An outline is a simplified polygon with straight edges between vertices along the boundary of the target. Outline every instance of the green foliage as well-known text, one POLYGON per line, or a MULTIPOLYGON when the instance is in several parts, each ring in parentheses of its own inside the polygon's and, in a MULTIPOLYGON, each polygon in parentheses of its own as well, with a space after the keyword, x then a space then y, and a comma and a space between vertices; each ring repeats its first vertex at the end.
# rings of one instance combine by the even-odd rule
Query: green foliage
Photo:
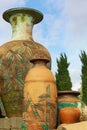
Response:
POLYGON ((81 51, 80 59, 82 63, 82 67, 81 72, 82 72, 81 76, 82 82, 82 101, 87 104, 87 53, 86 55, 85 51, 81 51))
POLYGON ((72 84, 69 74, 68 68, 70 64, 68 63, 66 54, 65 53, 60 55, 60 59, 58 60, 57 58, 56 62, 57 60, 57 72, 55 73, 56 81, 57 89, 62 91, 65 90, 71 90, 72 86, 72 84))

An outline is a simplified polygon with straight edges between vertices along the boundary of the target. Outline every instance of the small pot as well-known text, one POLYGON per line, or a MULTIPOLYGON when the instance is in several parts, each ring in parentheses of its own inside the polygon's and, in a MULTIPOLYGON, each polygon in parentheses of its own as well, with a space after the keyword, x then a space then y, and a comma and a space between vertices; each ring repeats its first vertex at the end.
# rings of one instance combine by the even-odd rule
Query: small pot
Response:
POLYGON ((81 94, 80 93, 79 91, 74 91, 72 90, 68 91, 70 90, 66 91, 68 90, 64 91, 58 91, 58 102, 76 102, 77 100, 77 102, 81 100, 77 97, 81 94))
POLYGON ((80 116, 80 110, 78 108, 66 107, 67 108, 62 108, 59 113, 60 115, 60 119, 61 123, 66 123, 67 124, 79 122, 80 116))
MULTIPOLYGON (((61 117, 60 110, 61 112, 65 107, 65 111, 67 106, 67 108, 70 107, 73 109, 74 108, 78 108, 78 104, 81 104, 82 106, 80 99, 79 100, 78 95, 80 95, 80 92, 79 91, 75 91, 69 90, 71 91, 67 90, 69 91, 58 91, 58 125, 62 124, 61 123, 60 118, 61 120, 61 117), (61 109, 62 109, 62 110, 61 110, 61 109)), ((68 113, 67 112, 67 114, 68 114, 68 113)))

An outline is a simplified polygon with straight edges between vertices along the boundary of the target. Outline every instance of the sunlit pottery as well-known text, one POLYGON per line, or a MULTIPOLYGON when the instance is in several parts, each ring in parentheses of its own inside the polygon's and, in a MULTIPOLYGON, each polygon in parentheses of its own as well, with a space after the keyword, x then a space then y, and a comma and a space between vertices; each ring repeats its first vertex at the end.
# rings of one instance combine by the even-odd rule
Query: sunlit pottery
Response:
POLYGON ((80 110, 78 108, 70 107, 64 107, 66 108, 61 108, 59 113, 60 115, 60 119, 61 123, 69 124, 79 122, 80 120, 80 110))
POLYGON ((30 69, 32 67, 32 63, 30 63, 30 61, 31 57, 37 55, 38 59, 39 57, 43 57, 49 59, 49 64, 48 62, 47 66, 50 70, 50 62, 51 58, 49 53, 47 49, 45 47, 38 43, 34 41, 32 37, 32 33, 33 25, 39 23, 43 18, 43 14, 40 12, 34 9, 28 8, 13 8, 8 10, 3 13, 3 17, 7 22, 11 24, 12 28, 12 40, 0 46, 0 92, 3 103, 8 117, 18 116, 22 116, 23 108, 23 94, 24 80, 27 73, 30 69))
MULTIPOLYGON (((58 125, 62 123, 61 120, 61 116, 60 111, 64 110, 62 109, 67 110, 66 114, 68 114, 68 109, 67 111, 68 107, 71 111, 72 108, 74 111, 74 108, 78 109, 78 110, 80 113, 81 116, 82 107, 83 108, 85 104, 80 100, 78 96, 80 95, 80 92, 78 91, 74 91, 72 90, 68 91, 70 90, 66 91, 58 91, 58 118, 59 116, 58 121, 58 125)), ((80 118, 79 116, 79 120, 76 121, 79 121, 80 119, 80 118)), ((68 118, 68 115, 67 116, 68 118)))
MULTIPOLYGON (((30 61, 34 63, 34 64, 33 68, 29 71, 25 79, 24 90, 24 101, 25 111, 23 115, 25 120, 25 121, 29 122, 31 121, 36 122, 34 121, 42 122, 48 126, 48 129, 53 130, 51 129, 56 128, 57 118, 57 96, 56 83, 53 75, 51 71, 46 67, 46 63, 48 62, 48 59, 39 59, 35 58, 30 61)), ((37 127, 36 127, 37 129, 39 128, 37 127)))

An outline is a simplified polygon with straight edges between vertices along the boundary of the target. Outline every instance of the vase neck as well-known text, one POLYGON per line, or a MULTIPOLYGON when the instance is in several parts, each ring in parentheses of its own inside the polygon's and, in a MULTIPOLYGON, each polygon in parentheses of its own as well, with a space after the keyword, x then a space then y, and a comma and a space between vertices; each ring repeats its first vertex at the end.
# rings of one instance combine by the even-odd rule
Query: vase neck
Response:
POLYGON ((46 66, 46 62, 42 61, 35 61, 34 64, 34 66, 38 66, 36 67, 41 66, 46 66))
POLYGON ((12 40, 27 40, 31 41, 33 40, 32 35, 32 33, 33 25, 38 23, 43 19, 43 15, 40 11, 30 8, 11 8, 13 9, 6 10, 3 14, 3 18, 12 25, 12 40))
POLYGON ((48 62, 47 60, 32 60, 31 62, 33 63, 35 67, 44 66, 45 68, 48 62))
POLYGON ((18 13, 13 15, 9 18, 9 22, 10 21, 12 28, 12 39, 10 40, 29 40, 29 41, 33 40, 32 35, 32 31, 34 18, 28 14, 18 13))

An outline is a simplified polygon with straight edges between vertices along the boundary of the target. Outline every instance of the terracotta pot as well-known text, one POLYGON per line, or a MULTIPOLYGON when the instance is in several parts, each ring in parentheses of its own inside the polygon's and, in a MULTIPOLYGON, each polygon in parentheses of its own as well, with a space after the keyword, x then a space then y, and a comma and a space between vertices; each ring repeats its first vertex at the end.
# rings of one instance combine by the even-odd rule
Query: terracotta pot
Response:
POLYGON ((60 116, 60 119, 61 123, 66 123, 67 124, 79 122, 80 118, 80 110, 77 108, 68 107, 60 109, 60 114, 59 112, 60 116))
MULTIPOLYGON (((28 71, 32 67, 32 63, 30 63, 30 60, 32 56, 37 57, 42 57, 46 58, 50 60, 50 55, 47 49, 38 43, 34 42, 33 38, 32 37, 32 31, 33 25, 39 23, 43 18, 43 17, 42 13, 36 10, 27 8, 12 8, 14 9, 10 9, 4 12, 3 17, 7 22, 11 23, 12 27, 12 40, 0 46, 0 76, 2 80, 0 80, 0 87, 2 87, 1 92, 2 100, 4 104, 5 109, 8 117, 17 116, 22 116, 22 112, 23 112, 22 108, 23 108, 22 104, 23 100, 23 92, 24 80, 26 75, 28 71)), ((50 68, 50 61, 47 65, 48 68, 50 68)))
POLYGON ((68 90, 68 91, 58 91, 58 116, 59 118, 58 118, 58 126, 61 122, 60 122, 60 119, 61 118, 59 113, 60 113, 60 111, 62 108, 66 108, 66 107, 79 108, 80 109, 81 107, 83 107, 83 102, 80 101, 80 99, 78 98, 78 96, 80 93, 79 91, 73 91, 72 89, 71 91, 68 90), (80 107, 80 108, 79 107, 80 107))
POLYGON ((40 122, 45 122, 47 123, 49 128, 52 129, 56 127, 56 125, 57 119, 56 121, 57 113, 57 96, 56 83, 54 77, 52 73, 46 66, 47 59, 33 59, 32 62, 34 63, 34 67, 29 71, 25 79, 24 90, 24 97, 25 111, 26 111, 28 115, 28 119, 27 120, 31 121, 38 120, 40 122))
MULTIPOLYGON (((78 107, 78 103, 83 103, 81 101, 78 97, 79 94, 81 94, 77 91, 59 91, 58 94, 58 110, 60 111, 61 108, 68 107, 76 107, 77 108, 78 107)), ((84 104, 82 104, 82 105, 83 105, 84 104)))
POLYGON ((79 103, 80 99, 77 97, 81 94, 80 93, 79 91, 74 91, 72 90, 68 91, 70 90, 66 91, 68 90, 64 91, 58 91, 58 101, 59 103, 64 102, 71 102, 69 103, 78 101, 79 103))

